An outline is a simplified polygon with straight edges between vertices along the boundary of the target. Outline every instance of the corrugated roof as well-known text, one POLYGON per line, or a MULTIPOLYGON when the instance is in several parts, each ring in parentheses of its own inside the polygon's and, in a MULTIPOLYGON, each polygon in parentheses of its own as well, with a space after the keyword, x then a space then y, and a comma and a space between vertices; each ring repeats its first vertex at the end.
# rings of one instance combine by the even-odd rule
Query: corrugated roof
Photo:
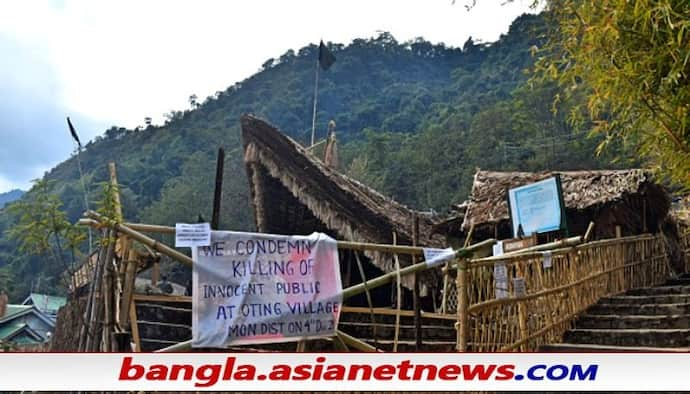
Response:
POLYGON ((37 293, 31 293, 23 303, 25 305, 29 305, 34 304, 41 312, 55 314, 60 308, 66 304, 66 297, 55 296, 37 293))
POLYGON ((43 338, 31 328, 28 324, 24 323, 10 323, 0 327, 0 341, 10 341, 16 343, 20 343, 24 344, 29 343, 39 343, 44 341, 46 339, 43 338), (16 337, 20 335, 23 330, 27 334, 17 340, 16 337))
POLYGON ((4 315, 0 317, 0 322, 9 320, 18 315, 32 308, 32 306, 30 305, 20 305, 8 304, 6 308, 6 311, 4 315))

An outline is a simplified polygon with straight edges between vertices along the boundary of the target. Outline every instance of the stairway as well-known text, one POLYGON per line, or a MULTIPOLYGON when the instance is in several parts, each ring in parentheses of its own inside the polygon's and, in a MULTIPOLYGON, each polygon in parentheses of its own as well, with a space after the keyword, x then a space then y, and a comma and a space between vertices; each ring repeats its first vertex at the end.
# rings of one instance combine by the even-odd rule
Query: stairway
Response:
POLYGON ((596 304, 591 307, 576 320, 575 327, 564 334, 562 343, 541 346, 540 351, 550 352, 690 352, 690 274, 685 274, 679 278, 671 279, 661 285, 649 288, 634 289, 619 295, 603 298, 596 304))

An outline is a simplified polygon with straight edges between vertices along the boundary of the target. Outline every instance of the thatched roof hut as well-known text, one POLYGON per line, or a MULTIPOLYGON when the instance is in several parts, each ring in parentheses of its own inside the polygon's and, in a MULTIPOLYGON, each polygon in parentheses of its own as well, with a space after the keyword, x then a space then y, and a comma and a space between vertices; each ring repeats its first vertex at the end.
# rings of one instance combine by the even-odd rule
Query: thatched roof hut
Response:
MULTIPOLYGON (((400 245, 412 245, 414 214, 419 215, 419 246, 443 247, 444 237, 431 232, 434 222, 428 214, 417 212, 403 205, 367 186, 330 168, 308 150, 267 123, 250 115, 244 115, 241 120, 244 156, 257 228, 260 232, 284 234, 308 234, 315 231, 325 232, 342 240, 392 244, 394 232, 400 245)), ((380 253, 367 253, 367 257, 382 271, 391 272, 394 268, 392 256, 380 253)), ((400 256, 401 265, 411 263, 405 256, 400 256)), ((424 280, 432 283, 434 278, 427 276, 424 280)))
POLYGON ((502 238, 512 237, 507 199, 508 189, 542 180, 555 175, 560 175, 568 225, 571 234, 583 234, 590 220, 595 222, 595 236, 598 238, 615 237, 615 226, 621 226, 623 236, 658 231, 669 210, 670 200, 664 188, 653 181, 649 173, 640 169, 623 170, 544 172, 539 173, 478 171, 475 175, 471 196, 463 222, 463 229, 467 230, 474 224, 476 234, 497 235, 502 238))

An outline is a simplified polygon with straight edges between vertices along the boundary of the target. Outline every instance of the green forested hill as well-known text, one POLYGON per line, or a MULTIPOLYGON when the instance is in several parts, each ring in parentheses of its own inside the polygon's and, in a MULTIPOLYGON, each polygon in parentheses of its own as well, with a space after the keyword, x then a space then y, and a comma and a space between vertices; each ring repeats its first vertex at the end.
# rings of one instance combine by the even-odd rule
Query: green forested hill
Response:
MULTIPOLYGON (((552 112, 554 87, 526 84, 531 63, 530 48, 541 44, 546 30, 542 16, 525 15, 514 21, 509 33, 493 44, 478 44, 469 39, 463 48, 449 48, 419 39, 401 44, 386 32, 375 39, 358 39, 349 45, 329 44, 338 61, 327 71, 321 73, 317 131, 323 138, 328 120, 336 120, 341 152, 341 170, 415 208, 444 211, 450 202, 459 202, 467 198, 475 168, 523 170, 611 167, 608 157, 594 158, 593 151, 597 142, 570 128, 566 121, 568 102, 555 116, 552 112)), ((305 144, 310 132, 314 68, 318 47, 311 45, 264 62, 261 71, 199 103, 193 102, 191 110, 168 113, 166 125, 134 130, 113 127, 87 145, 80 157, 92 201, 99 199, 98 183, 107 180, 107 162, 116 161, 126 219, 161 224, 196 220, 199 214, 210 219, 216 149, 222 145, 227 152, 221 227, 246 230, 253 228, 239 137, 239 116, 249 112, 264 118, 305 144)), ((46 290, 55 288, 60 270, 37 257, 20 255, 14 242, 3 235, 0 239, 0 287, 7 286, 15 299, 23 296, 38 276, 46 290)), ((76 220, 84 210, 77 162, 73 156, 47 173, 71 220, 76 220)), ((0 233, 8 229, 17 219, 0 210, 0 233)))

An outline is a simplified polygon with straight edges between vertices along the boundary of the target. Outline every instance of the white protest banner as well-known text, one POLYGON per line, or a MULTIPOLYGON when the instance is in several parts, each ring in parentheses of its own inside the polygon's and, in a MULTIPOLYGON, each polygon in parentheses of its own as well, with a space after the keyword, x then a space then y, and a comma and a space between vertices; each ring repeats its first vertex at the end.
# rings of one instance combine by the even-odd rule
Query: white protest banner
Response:
POLYGON ((193 248, 194 269, 193 274, 193 347, 221 347, 232 345, 296 341, 306 338, 333 336, 336 332, 342 301, 342 289, 336 240, 317 232, 308 236, 284 236, 264 234, 212 231, 211 246, 193 248))
POLYGON ((210 237, 211 231, 209 223, 188 224, 182 223, 176 223, 175 230, 175 247, 185 247, 208 246, 210 245, 210 237))
POLYGON ((423 251, 426 264, 428 267, 432 267, 437 266, 441 264, 454 258, 455 254, 452 248, 441 249, 435 248, 423 248, 423 251))

